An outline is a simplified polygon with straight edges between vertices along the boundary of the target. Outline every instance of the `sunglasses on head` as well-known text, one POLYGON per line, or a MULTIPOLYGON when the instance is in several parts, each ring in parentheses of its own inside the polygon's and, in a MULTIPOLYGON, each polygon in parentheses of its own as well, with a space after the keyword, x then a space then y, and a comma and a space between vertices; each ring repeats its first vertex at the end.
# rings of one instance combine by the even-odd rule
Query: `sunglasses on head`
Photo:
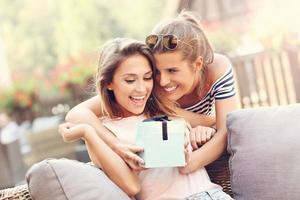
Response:
POLYGON ((148 35, 145 41, 147 45, 150 49, 152 49, 156 46, 158 42, 162 42, 163 47, 169 50, 175 50, 177 47, 179 42, 181 42, 187 45, 192 47, 191 45, 183 41, 179 40, 177 36, 172 34, 162 34, 158 35, 154 34, 148 35))

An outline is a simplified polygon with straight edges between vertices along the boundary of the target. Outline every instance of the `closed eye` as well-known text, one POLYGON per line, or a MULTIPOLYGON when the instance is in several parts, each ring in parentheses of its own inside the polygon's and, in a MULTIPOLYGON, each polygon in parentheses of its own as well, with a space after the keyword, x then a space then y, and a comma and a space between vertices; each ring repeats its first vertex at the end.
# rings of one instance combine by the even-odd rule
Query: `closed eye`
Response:
POLYGON ((144 77, 144 80, 149 81, 153 79, 153 77, 151 76, 147 77, 144 77))
POLYGON ((135 80, 134 79, 130 80, 132 79, 128 80, 125 80, 125 82, 129 84, 134 83, 135 80))
POLYGON ((167 70, 169 73, 174 73, 178 71, 179 70, 175 69, 172 68, 167 70))

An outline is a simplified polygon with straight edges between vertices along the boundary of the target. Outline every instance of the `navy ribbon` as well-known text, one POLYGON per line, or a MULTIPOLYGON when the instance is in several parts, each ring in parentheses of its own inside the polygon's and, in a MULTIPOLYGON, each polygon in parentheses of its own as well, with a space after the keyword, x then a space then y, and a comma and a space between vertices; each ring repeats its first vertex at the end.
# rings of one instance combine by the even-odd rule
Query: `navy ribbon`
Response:
POLYGON ((167 121, 171 121, 167 118, 169 117, 165 115, 158 115, 160 116, 155 116, 151 118, 143 120, 145 121, 143 122, 156 121, 161 121, 162 123, 162 139, 164 140, 168 140, 167 124, 167 121))

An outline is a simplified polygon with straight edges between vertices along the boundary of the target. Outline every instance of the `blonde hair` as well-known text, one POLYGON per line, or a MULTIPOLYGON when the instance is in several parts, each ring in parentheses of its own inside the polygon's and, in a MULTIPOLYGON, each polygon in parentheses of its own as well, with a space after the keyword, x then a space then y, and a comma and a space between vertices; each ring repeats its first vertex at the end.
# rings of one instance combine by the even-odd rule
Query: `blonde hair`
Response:
MULTIPOLYGON (((122 62, 131 56, 137 55, 141 55, 147 59, 151 68, 153 72, 153 77, 155 77, 155 61, 152 53, 150 49, 143 43, 131 39, 123 38, 117 38, 112 40, 105 43, 102 48, 100 54, 98 64, 97 72, 95 78, 96 85, 97 91, 100 96, 101 109, 101 113, 111 118, 123 117, 123 114, 119 104, 116 101, 113 91, 108 90, 107 86, 111 83, 116 70, 122 62)), ((153 91, 148 99, 145 107, 144 114, 150 117, 159 114, 175 115, 175 112, 171 103, 164 99, 159 98, 154 94, 155 88, 155 82, 154 84, 153 91)))
MULTIPOLYGON (((206 78, 206 71, 207 65, 212 63, 214 59, 214 53, 212 48, 200 24, 196 18, 193 12, 183 10, 178 16, 172 19, 163 22, 159 24, 153 29, 152 34, 163 35, 172 34, 176 36, 179 40, 178 45, 175 51, 181 51, 183 56, 183 60, 187 60, 190 64, 194 62, 200 55, 203 60, 203 66, 199 75, 202 82, 205 82, 206 78)), ((172 51, 165 48, 160 40, 152 49, 152 53, 163 53, 172 51)), ((199 94, 203 84, 198 86, 197 90, 199 94)))

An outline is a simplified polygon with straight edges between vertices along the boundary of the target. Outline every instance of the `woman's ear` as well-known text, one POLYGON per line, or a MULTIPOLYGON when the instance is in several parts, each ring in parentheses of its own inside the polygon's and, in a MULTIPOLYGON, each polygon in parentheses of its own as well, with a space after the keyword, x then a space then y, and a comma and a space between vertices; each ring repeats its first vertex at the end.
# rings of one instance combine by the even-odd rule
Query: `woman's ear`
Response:
POLYGON ((203 64, 203 57, 202 56, 198 56, 195 61, 194 63, 195 65, 195 70, 198 71, 202 70, 203 64))

